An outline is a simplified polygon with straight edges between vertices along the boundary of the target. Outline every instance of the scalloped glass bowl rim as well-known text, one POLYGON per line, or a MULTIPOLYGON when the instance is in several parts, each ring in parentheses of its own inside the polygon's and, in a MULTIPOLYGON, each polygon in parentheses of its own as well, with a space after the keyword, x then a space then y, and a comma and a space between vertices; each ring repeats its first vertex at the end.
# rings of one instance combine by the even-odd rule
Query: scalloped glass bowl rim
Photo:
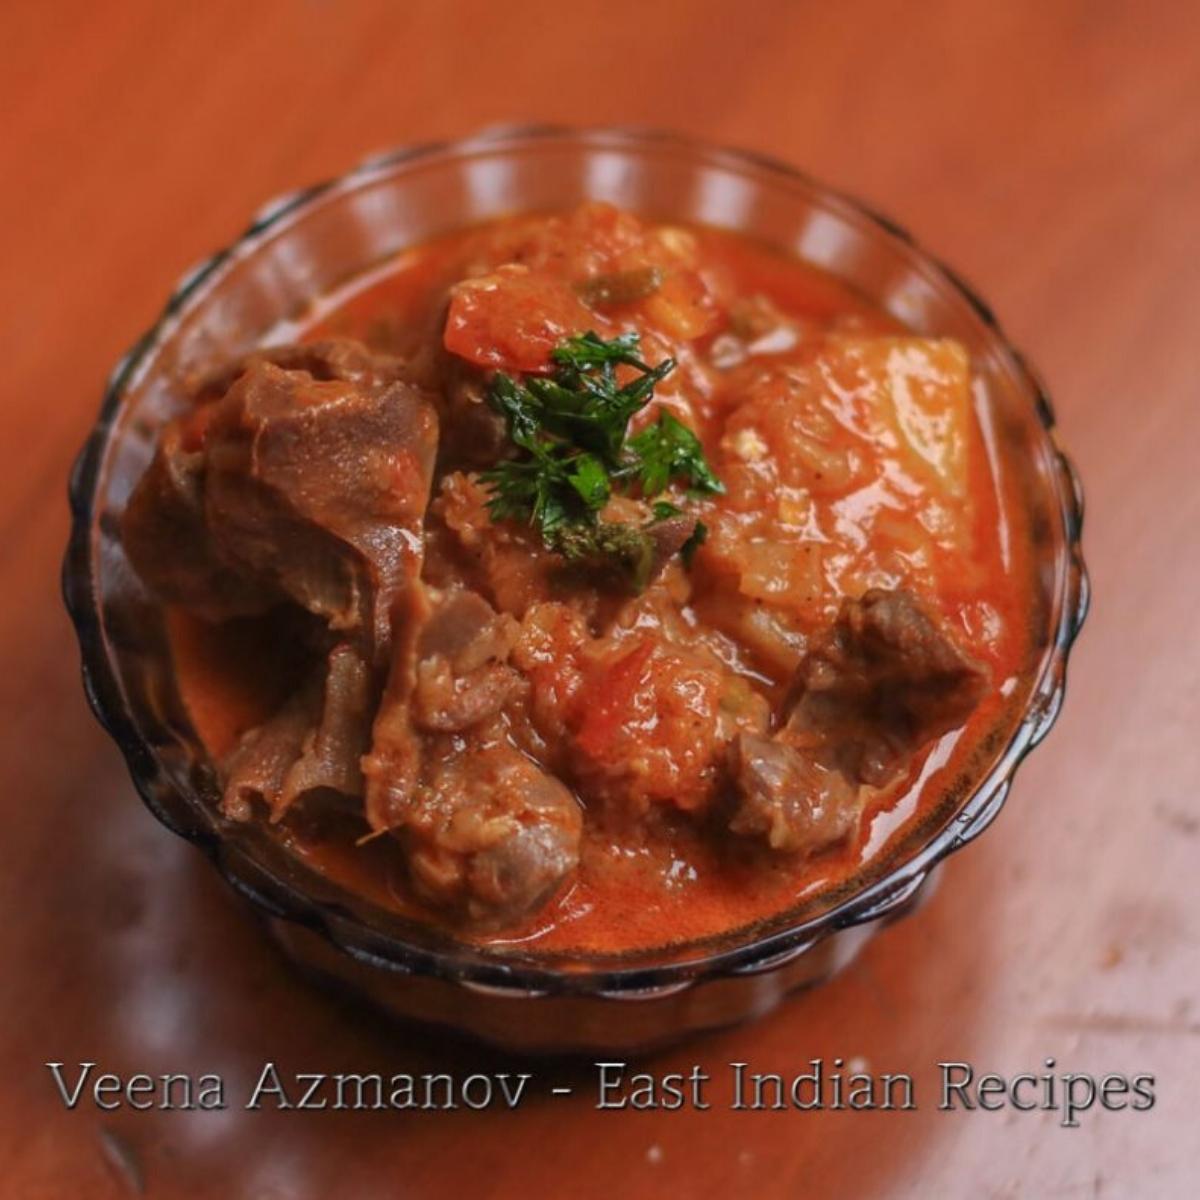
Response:
POLYGON ((901 226, 860 202, 775 159, 663 131, 628 128, 577 129, 540 125, 489 129, 465 139, 416 144, 373 155, 343 175, 281 196, 262 207, 242 236, 183 275, 157 321, 118 363, 107 384, 100 415, 76 462, 70 482, 72 530, 63 568, 63 592, 80 643, 85 691, 94 713, 123 751, 136 787, 155 817, 205 850, 228 882, 266 913, 298 922, 323 934, 343 951, 370 965, 450 980, 481 991, 523 995, 572 992, 627 998, 664 995, 716 976, 761 973, 790 962, 828 934, 902 911, 938 863, 984 831, 1002 808, 1018 765, 1052 727, 1062 702, 1068 653, 1086 615, 1090 591, 1079 545, 1083 514, 1082 491, 1074 468, 1058 444, 1052 407, 1041 381, 1007 339, 991 311, 955 273, 921 247, 901 226), (158 773, 153 754, 125 714, 122 691, 101 630, 92 539, 94 504, 105 453, 121 403, 157 350, 169 341, 183 314, 219 282, 222 267, 285 229, 289 220, 311 205, 328 201, 407 165, 558 140, 601 149, 676 149, 736 170, 751 170, 806 188, 874 225, 882 236, 904 244, 963 298, 989 328, 1032 394, 1055 461, 1054 479, 1065 541, 1059 552, 1070 557, 1059 577, 1058 622, 1041 674, 1031 690, 1032 703, 988 774, 976 783, 954 817, 917 852, 878 879, 815 916, 719 951, 653 965, 614 966, 611 958, 590 967, 552 968, 462 946, 443 951, 414 946, 372 929, 358 917, 309 898, 256 863, 257 881, 239 874, 215 831, 180 827, 153 795, 158 773))

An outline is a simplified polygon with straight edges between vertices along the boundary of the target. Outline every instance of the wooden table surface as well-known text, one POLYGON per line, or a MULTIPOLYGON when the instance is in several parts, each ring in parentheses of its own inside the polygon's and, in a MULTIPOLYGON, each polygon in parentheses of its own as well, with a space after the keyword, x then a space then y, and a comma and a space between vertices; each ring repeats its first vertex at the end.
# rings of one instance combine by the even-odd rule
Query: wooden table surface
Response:
POLYGON ((1200 9, 1193 2, 814 3, 708 0, 634 4, 233 2, 104 4, 9 0, 0 12, 1 340, 0 601, 0 798, 0 1194, 6 1197, 357 1197, 542 1196, 1182 1197, 1199 1195, 1200 645, 1195 626, 1200 579, 1200 9), (657 1070, 749 1060, 758 1070, 795 1071, 816 1055, 916 1074, 923 1105, 912 1113, 595 1112, 589 1092, 504 1113, 65 1112, 41 1063, 92 1060, 117 1071, 221 1071, 242 1081, 268 1058, 296 1071, 496 1068, 502 1058, 392 1027, 297 981, 196 853, 155 824, 136 799, 119 756, 86 710, 56 576, 66 533, 65 478, 111 363, 152 318, 181 270, 234 235, 265 197, 345 168, 372 149, 518 119, 663 125, 780 155, 892 212, 979 286, 1049 380, 1090 500, 1087 548, 1097 595, 1059 727, 1023 770, 1008 808, 989 835, 953 861, 932 904, 879 938, 845 975, 753 1026, 695 1042, 653 1061, 657 1070), (1077 1129, 1061 1129, 1057 1113, 937 1112, 934 1065, 944 1057, 1007 1073, 1040 1069, 1048 1056, 1069 1072, 1155 1074, 1158 1103, 1149 1113, 1088 1112, 1077 1129))

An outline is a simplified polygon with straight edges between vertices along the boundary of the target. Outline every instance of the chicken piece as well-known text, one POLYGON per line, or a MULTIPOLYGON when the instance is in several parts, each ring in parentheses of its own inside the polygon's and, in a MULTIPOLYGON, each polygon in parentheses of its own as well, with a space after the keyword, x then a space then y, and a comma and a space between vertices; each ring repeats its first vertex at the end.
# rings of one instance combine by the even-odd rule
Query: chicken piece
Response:
POLYGON ((136 571, 162 597, 214 619, 260 611, 289 599, 355 639, 373 666, 386 662, 392 608, 400 592, 420 577, 422 519, 427 505, 437 439, 437 416, 428 396, 400 380, 398 361, 373 355, 355 342, 334 341, 264 351, 250 357, 224 392, 165 430, 156 458, 132 495, 122 523, 125 545, 136 571))
POLYGON ((329 652, 323 682, 313 679, 262 725, 246 734, 221 765, 224 782, 222 812, 234 820, 250 819, 254 801, 266 804, 272 823, 280 821, 297 801, 314 792, 329 791, 344 797, 358 797, 364 789, 360 761, 366 747, 371 715, 371 675, 366 663, 352 647, 343 643, 329 652))
POLYGON ((482 597, 472 591, 457 591, 444 600, 422 630, 417 643, 418 662, 413 698, 414 721, 421 729, 437 732, 460 732, 496 714, 522 684, 521 676, 506 663, 520 629, 511 615, 498 615, 482 597))
POLYGON ((396 832, 405 852, 412 884, 424 901, 479 928, 510 923, 544 903, 577 867, 583 815, 570 791, 514 748, 504 743, 458 753, 437 764, 415 793, 396 832))
POLYGON ((488 401, 485 372, 443 351, 437 359, 442 385, 437 393, 442 438, 439 447, 439 462, 443 468, 483 469, 511 456, 516 451, 509 437, 506 420, 488 401))
POLYGON ((305 737, 300 755, 285 776, 280 797, 272 807, 272 820, 277 821, 296 799, 310 792, 327 788, 349 798, 362 795, 363 781, 360 760, 366 750, 371 721, 372 685, 369 667, 352 647, 341 644, 330 653, 320 719, 305 737))
POLYGON ((194 403, 204 409, 224 396, 240 376, 256 364, 268 363, 286 370, 303 372, 320 381, 340 380, 369 389, 378 389, 394 382, 415 382, 410 364, 400 358, 374 351, 362 342, 349 338, 334 337, 310 342, 286 343, 255 349, 222 369, 203 378, 196 389, 194 403))
MULTIPOLYGON (((325 674, 244 739, 223 765, 225 813, 244 819, 253 800, 266 803, 275 821, 307 793, 322 790, 357 797, 367 788, 359 763, 369 744, 372 705, 384 667, 405 676, 404 698, 411 696, 412 642, 428 608, 420 581, 423 551, 422 529, 437 444, 437 416, 429 397, 401 380, 402 364, 347 340, 273 348, 250 356, 230 383, 209 385, 206 394, 216 396, 166 430, 154 462, 132 497, 123 522, 126 547, 138 572, 159 595, 215 619, 262 610, 287 599, 318 617, 345 641, 332 652, 325 674)), ((416 742, 402 755, 396 735, 388 749, 391 779, 416 779, 416 742)))
POLYGON ((698 518, 693 515, 679 514, 651 524, 647 529, 652 548, 650 567, 646 582, 647 586, 661 575, 667 566, 696 533, 698 518))
POLYGON ((735 743, 731 766, 738 795, 738 803, 728 825, 733 833, 762 839, 773 851, 812 853, 842 839, 859 816, 858 790, 842 773, 822 765, 775 738, 743 732, 735 743))
POLYGON ((422 586, 410 591, 407 608, 398 624, 401 634, 396 642, 386 684, 375 720, 370 753, 364 761, 367 821, 377 831, 395 828, 407 818, 414 791, 423 776, 422 733, 459 733, 495 715, 523 684, 520 675, 506 663, 519 629, 512 617, 497 614, 478 594, 464 589, 437 599, 422 586))
POLYGON ((323 381, 261 361, 252 363, 223 398, 209 426, 206 442, 205 512, 210 536, 226 558, 250 576, 268 580, 296 603, 323 618, 335 630, 354 631, 374 663, 384 661, 391 636, 391 611, 400 592, 420 575, 421 525, 428 498, 437 436, 436 414, 428 399, 403 383, 392 383, 380 390, 366 390, 342 380, 323 381))
POLYGON ((986 667, 966 657, 934 622, 914 596, 903 590, 871 589, 859 601, 845 601, 833 627, 813 645, 800 666, 794 690, 794 703, 786 725, 787 739, 843 772, 852 782, 882 787, 903 770, 910 756, 931 741, 964 722, 985 694, 990 679, 986 667))
POLYGON ((270 813, 287 810, 280 802, 287 773, 300 757, 305 740, 319 720, 321 693, 318 685, 310 685, 298 691, 275 713, 262 724, 246 733, 220 764, 222 787, 221 812, 228 818, 238 821, 250 821, 256 804, 264 804, 270 813))
POLYGON ((814 853, 843 838, 853 825, 861 809, 861 785, 881 787, 895 779, 926 744, 964 722, 982 698, 990 678, 985 667, 967 658, 907 591, 874 589, 855 601, 845 601, 834 625, 815 641, 799 666, 786 724, 771 738, 743 735, 730 762, 734 796, 729 826, 733 832, 763 839, 775 851, 814 853))
POLYGON ((257 361, 267 362, 286 370, 307 372, 315 380, 348 382, 366 390, 378 390, 393 383, 409 381, 408 367, 403 360, 372 350, 361 342, 348 338, 332 338, 312 342, 292 343, 266 348, 250 355, 243 367, 257 361))
POLYGON ((122 520, 122 536, 125 550, 143 583, 162 600, 183 606, 212 622, 265 612, 284 597, 270 582, 248 575, 225 562, 209 533, 204 514, 204 456, 200 451, 187 448, 184 426, 179 422, 164 429, 153 460, 131 495, 122 520))
POLYGON ((404 594, 396 610, 396 636, 393 640, 387 678, 373 722, 369 751, 362 760, 364 783, 364 815, 372 830, 378 833, 392 829, 401 823, 411 803, 422 769, 422 741, 413 720, 412 701, 417 679, 419 636, 433 609, 427 589, 419 583, 404 594))
POLYGON ((568 789, 505 741, 497 744, 484 730, 465 742, 456 735, 494 718, 513 695, 528 685, 507 662, 520 629, 511 616, 496 613, 477 593, 461 590, 436 598, 423 590, 411 593, 416 606, 402 625, 406 635, 396 643, 390 674, 374 725, 371 750, 363 760, 366 817, 374 830, 391 832, 401 844, 416 891, 429 903, 462 920, 481 927, 513 921, 542 902, 577 864, 582 821, 580 810, 568 789))
POLYGON ((583 577, 600 592, 641 594, 660 577, 695 532, 699 520, 695 517, 682 514, 646 524, 635 520, 601 521, 599 528, 564 532, 558 548, 567 560, 562 576, 568 579, 583 577))
POLYGON ((544 547, 537 533, 525 525, 510 521, 492 522, 488 510, 489 491, 477 475, 452 471, 441 480, 439 494, 431 504, 431 516, 444 524, 447 543, 452 546, 458 576, 483 595, 499 610, 519 617, 533 604, 551 599, 555 591, 553 575, 563 561, 544 547))

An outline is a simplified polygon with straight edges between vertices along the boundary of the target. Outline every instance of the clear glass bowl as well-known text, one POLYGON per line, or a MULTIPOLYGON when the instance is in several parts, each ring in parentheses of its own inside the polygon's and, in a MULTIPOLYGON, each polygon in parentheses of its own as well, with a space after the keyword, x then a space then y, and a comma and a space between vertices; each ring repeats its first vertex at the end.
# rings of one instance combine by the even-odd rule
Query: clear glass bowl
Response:
POLYGON ((847 961, 879 923, 909 908, 941 859, 977 836, 998 814, 1020 760, 1050 729, 1062 701, 1068 652, 1086 614, 1088 586, 1080 551, 1082 500, 1077 478, 1057 442, 1050 403, 1035 375, 1007 341, 987 306, 894 223, 777 162, 654 131, 523 128, 381 154, 336 180, 280 198, 262 210, 239 241, 186 274, 155 325, 118 364, 70 484, 73 526, 64 568, 64 593, 81 646, 85 689, 96 715, 121 747, 146 806, 168 827, 204 848, 227 880, 260 911, 296 960, 348 983, 400 1016, 441 1023, 505 1046, 527 1050, 636 1049, 762 1013, 799 984, 814 982, 847 961), (225 822, 217 813, 214 769, 188 719, 175 682, 161 613, 131 572, 120 541, 118 516, 153 452, 157 430, 184 405, 194 381, 254 347, 320 295, 415 242, 508 212, 560 209, 586 198, 605 199, 650 216, 733 228, 775 244, 843 277, 913 329, 958 338, 972 353, 979 411, 1020 453, 1014 456, 1031 512, 1037 575, 1033 626, 1038 650, 1016 712, 993 733, 985 761, 929 822, 864 871, 851 888, 809 900, 805 907, 719 938, 612 958, 489 951, 467 946, 366 903, 294 860, 257 825, 225 822))

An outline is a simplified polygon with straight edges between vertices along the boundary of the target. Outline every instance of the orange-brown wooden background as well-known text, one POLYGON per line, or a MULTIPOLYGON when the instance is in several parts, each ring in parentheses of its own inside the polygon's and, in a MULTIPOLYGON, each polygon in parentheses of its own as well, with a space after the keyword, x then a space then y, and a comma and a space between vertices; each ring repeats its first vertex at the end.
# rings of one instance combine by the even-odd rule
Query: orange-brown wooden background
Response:
POLYGON ((1200 9, 1192 2, 654 2, 341 3, 297 0, 115 3, 7 0, 0 9, 0 701, 0 1196, 314 1198, 571 1196, 1180 1197, 1198 1195, 1200 736, 1200 9), (658 1070, 741 1059, 777 1072, 835 1054, 918 1075, 919 1113, 594 1113, 587 1091, 508 1114, 65 1113, 41 1062, 92 1058, 115 1070, 223 1070, 235 1089, 267 1058, 293 1070, 465 1070, 503 1060, 396 1028, 296 981, 195 852, 159 828, 137 803, 118 756, 86 711, 55 577, 66 532, 65 477, 111 363, 154 315, 179 272, 236 232, 266 197, 347 167, 369 150, 516 119, 665 125, 780 155, 892 212, 976 283, 1048 378, 1089 495, 1088 550, 1098 595, 1059 727, 1024 769, 1007 811, 984 839, 953 862, 931 906, 880 937, 848 973, 755 1026, 711 1037, 654 1060, 658 1070), (1159 1102, 1150 1113, 1090 1113, 1071 1131, 1049 1114, 936 1112, 933 1065, 940 1057, 972 1059, 981 1070, 1036 1070, 1047 1055, 1069 1071, 1155 1073, 1159 1102))

